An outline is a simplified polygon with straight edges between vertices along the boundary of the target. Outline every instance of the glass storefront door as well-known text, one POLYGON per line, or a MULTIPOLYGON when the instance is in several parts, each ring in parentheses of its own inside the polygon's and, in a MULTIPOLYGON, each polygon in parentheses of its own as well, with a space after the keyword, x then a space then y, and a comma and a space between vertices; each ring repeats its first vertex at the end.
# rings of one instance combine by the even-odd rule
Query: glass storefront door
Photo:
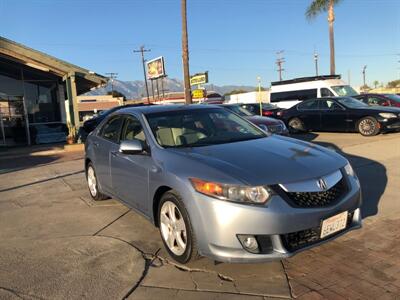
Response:
POLYGON ((0 114, 1 118, 0 125, 0 144, 9 146, 16 145, 22 145, 28 143, 27 130, 27 124, 25 116, 23 97, 21 96, 2 96, 0 93, 0 114))

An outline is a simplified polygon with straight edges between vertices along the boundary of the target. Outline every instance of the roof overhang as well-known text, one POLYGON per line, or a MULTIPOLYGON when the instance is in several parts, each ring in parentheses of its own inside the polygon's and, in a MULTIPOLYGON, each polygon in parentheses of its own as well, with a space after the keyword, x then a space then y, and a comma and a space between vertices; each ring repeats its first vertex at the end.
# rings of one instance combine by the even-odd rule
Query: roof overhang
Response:
POLYGON ((9 59, 35 69, 51 73, 62 78, 64 80, 74 74, 77 84, 77 89, 78 95, 96 87, 107 84, 108 78, 62 60, 12 41, 2 37, 0 37, 0 54, 5 56, 9 59))

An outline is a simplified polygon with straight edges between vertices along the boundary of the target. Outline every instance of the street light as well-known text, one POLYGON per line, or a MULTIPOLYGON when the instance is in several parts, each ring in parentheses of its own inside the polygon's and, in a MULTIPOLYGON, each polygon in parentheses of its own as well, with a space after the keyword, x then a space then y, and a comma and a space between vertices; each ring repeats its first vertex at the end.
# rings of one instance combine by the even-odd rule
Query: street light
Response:
POLYGON ((364 65, 362 73, 363 73, 363 88, 366 89, 366 78, 365 77, 367 76, 365 76, 367 65, 364 65))

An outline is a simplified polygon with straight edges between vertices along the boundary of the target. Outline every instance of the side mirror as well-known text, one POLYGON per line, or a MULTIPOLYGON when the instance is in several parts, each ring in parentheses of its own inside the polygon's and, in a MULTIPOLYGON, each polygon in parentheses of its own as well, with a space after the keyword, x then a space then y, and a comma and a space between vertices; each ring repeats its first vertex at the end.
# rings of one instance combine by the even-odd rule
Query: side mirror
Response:
POLYGON ((262 129, 264 132, 269 133, 270 133, 268 127, 267 126, 263 124, 259 124, 258 127, 262 129))
POLYGON ((138 140, 122 140, 118 151, 124 154, 138 154, 143 153, 144 150, 143 147, 142 143, 138 140))

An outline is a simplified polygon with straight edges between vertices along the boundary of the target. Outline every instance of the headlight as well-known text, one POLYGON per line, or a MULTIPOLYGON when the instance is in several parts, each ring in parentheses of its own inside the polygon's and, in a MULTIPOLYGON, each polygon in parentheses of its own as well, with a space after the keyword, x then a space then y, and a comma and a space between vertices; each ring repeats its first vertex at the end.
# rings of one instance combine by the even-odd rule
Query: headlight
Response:
POLYGON ((392 113, 379 113, 380 116, 387 119, 393 118, 397 118, 396 114, 392 113))
POLYGON ((356 177, 356 175, 353 168, 352 167, 349 162, 348 162, 344 168, 347 175, 352 177, 356 177))
POLYGON ((259 186, 253 187, 233 185, 222 184, 214 182, 205 181, 197 178, 189 178, 190 181, 195 190, 200 193, 222 200, 244 203, 263 204, 267 202, 271 197, 273 195, 273 191, 269 187, 263 186, 259 186))

